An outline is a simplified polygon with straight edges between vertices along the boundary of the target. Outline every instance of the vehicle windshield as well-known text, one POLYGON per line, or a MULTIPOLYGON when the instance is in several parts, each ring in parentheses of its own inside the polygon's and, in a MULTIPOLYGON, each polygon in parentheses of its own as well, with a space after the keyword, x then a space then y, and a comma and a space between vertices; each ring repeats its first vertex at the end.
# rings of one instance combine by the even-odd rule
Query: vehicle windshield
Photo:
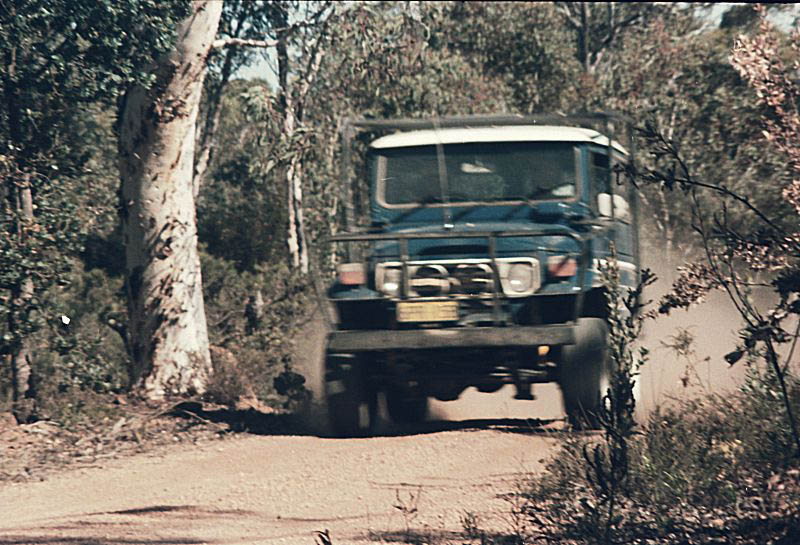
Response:
MULTIPOLYGON (((446 169, 448 196, 450 203, 482 203, 489 202, 572 199, 576 194, 576 149, 573 142, 490 142, 443 145, 446 169)), ((378 199, 384 205, 399 206, 442 203, 442 195, 436 145, 420 146, 374 150, 373 172, 377 179, 378 199)))

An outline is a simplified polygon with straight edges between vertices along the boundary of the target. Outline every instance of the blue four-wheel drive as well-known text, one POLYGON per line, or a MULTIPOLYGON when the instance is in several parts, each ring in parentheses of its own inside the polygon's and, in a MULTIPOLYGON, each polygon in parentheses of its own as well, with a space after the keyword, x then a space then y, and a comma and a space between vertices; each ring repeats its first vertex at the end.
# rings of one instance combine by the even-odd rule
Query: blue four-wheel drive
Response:
POLYGON ((385 133, 369 144, 363 170, 369 176, 371 228, 360 233, 347 232, 331 238, 344 246, 345 263, 338 265, 337 278, 327 293, 337 312, 337 326, 327 337, 325 365, 327 403, 332 426, 340 436, 367 435, 374 430, 378 392, 384 391, 389 415, 397 422, 410 423, 425 419, 429 397, 453 401, 469 386, 488 393, 514 383, 518 399, 532 399, 532 383, 558 382, 567 415, 573 426, 597 428, 596 413, 609 380, 605 295, 599 270, 614 246, 623 286, 632 288, 637 284, 639 265, 636 200, 632 191, 617 183, 619 166, 630 162, 633 140, 629 120, 609 113, 579 116, 522 116, 350 121, 343 132, 347 166, 353 137, 357 132, 385 133), (616 142, 615 134, 627 136, 627 148, 616 142))

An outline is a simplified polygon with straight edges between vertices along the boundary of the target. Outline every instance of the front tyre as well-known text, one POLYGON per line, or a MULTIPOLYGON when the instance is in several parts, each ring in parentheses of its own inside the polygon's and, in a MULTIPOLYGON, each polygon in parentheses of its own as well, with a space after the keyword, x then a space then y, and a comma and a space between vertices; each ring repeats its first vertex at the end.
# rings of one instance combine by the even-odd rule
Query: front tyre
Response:
POLYGON ((335 435, 341 437, 365 437, 373 434, 376 426, 377 416, 377 397, 375 389, 367 379, 365 366, 362 359, 350 354, 327 354, 325 362, 326 370, 326 396, 329 419, 331 427, 335 435))
POLYGON ((558 383, 561 389, 565 411, 569 422, 575 429, 584 429, 595 430, 601 428, 599 416, 602 408, 603 400, 610 383, 610 368, 608 342, 608 327, 605 321, 599 318, 580 318, 577 322, 575 332, 575 344, 563 346, 558 383))
POLYGON ((424 421, 428 414, 429 404, 427 395, 417 387, 413 386, 406 386, 392 385, 386 389, 385 393, 386 399, 387 411, 392 420, 398 424, 415 424, 424 421))

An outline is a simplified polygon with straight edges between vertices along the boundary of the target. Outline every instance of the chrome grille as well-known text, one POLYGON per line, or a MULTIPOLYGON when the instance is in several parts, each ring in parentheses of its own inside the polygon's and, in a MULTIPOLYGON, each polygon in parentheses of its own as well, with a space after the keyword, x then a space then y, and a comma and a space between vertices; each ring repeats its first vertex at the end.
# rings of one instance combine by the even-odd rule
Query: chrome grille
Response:
POLYGON ((443 295, 449 293, 450 289, 450 273, 445 266, 434 264, 415 267, 409 276, 409 285, 414 294, 421 297, 433 297, 443 295))
MULTIPOLYGON (((494 276, 490 259, 471 259, 464 260, 409 261, 406 265, 408 272, 408 297, 438 297, 451 296, 474 297, 491 297, 494 290, 494 276)), ((496 261, 500 278, 500 293, 508 296, 517 297, 529 295, 538 290, 541 284, 538 261, 532 258, 498 258, 496 261), (513 264, 523 263, 531 266, 534 280, 531 289, 523 293, 510 292, 505 275, 513 264)), ((392 296, 399 296, 397 290, 391 293, 381 288, 388 271, 394 271, 395 278, 403 268, 402 262, 383 262, 376 265, 376 285, 378 290, 392 296)))
POLYGON ((455 285, 457 293, 469 295, 476 295, 484 293, 491 294, 493 290, 493 274, 490 264, 458 264, 452 273, 451 280, 455 285))

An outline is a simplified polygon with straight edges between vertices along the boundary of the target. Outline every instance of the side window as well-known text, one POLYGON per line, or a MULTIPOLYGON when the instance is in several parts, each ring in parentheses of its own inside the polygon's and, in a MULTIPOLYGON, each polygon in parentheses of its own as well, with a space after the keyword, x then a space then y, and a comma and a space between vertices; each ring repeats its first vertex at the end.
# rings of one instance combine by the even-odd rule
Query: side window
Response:
POLYGON ((609 174, 609 159, 607 155, 594 152, 590 152, 589 157, 589 176, 592 194, 592 201, 596 204, 596 196, 601 193, 611 193, 609 174))
POLYGON ((610 217, 629 223, 632 217, 629 203, 624 196, 612 191, 609 173, 610 164, 608 155, 590 151, 589 164, 589 176, 591 187, 591 197, 593 205, 601 216, 610 217))

